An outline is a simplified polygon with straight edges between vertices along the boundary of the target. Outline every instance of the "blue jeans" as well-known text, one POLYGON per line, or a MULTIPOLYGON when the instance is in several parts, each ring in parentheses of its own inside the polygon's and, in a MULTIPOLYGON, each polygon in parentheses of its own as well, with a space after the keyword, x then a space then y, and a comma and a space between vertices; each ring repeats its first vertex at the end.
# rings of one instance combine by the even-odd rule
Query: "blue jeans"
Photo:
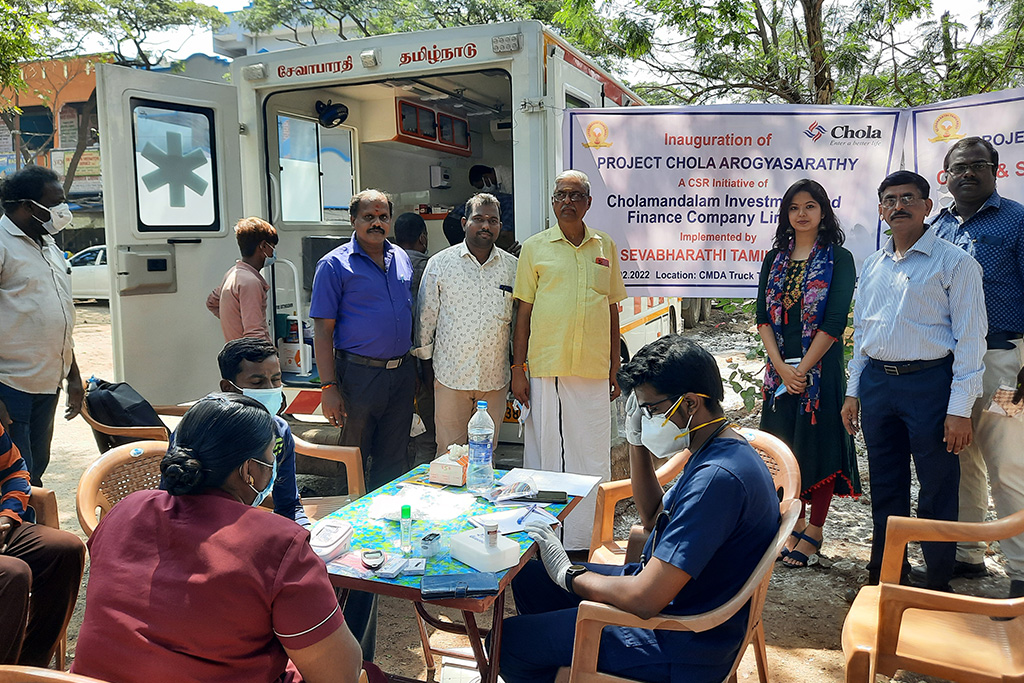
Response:
POLYGON ((59 391, 53 394, 29 394, 0 383, 0 400, 5 406, 13 422, 8 430, 11 438, 25 462, 30 475, 32 485, 41 486, 41 478, 48 465, 50 457, 50 450, 59 391))

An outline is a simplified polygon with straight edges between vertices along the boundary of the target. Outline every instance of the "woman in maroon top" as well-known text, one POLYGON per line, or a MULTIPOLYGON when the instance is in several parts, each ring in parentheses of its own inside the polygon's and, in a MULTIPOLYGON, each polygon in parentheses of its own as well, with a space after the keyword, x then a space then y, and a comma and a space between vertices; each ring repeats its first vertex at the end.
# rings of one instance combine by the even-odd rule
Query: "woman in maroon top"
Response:
POLYGON ((230 394, 212 394, 188 410, 176 432, 175 443, 160 464, 166 490, 139 491, 125 498, 104 517, 89 542, 91 566, 85 614, 72 671, 115 683, 144 683, 356 682, 360 670, 361 652, 343 619, 323 562, 310 549, 308 531, 289 519, 253 508, 269 494, 276 473, 272 449, 272 418, 265 408, 251 398, 230 394))

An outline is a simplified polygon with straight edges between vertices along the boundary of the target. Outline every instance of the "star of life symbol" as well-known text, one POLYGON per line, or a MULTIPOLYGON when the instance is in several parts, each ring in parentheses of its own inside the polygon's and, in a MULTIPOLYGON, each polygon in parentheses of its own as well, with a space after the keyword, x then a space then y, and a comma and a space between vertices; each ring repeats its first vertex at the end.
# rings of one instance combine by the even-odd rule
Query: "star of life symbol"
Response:
POLYGON ((143 176, 142 180, 148 190, 152 192, 166 185, 169 191, 169 203, 171 207, 185 207, 185 188, 187 187, 200 196, 204 195, 209 183, 198 175, 194 171, 208 163, 206 157, 200 149, 193 149, 186 154, 182 154, 182 137, 180 133, 166 132, 166 152, 150 142, 141 151, 141 155, 158 168, 143 176))
POLYGON ((826 130, 823 126, 819 125, 817 121, 814 121, 804 132, 805 135, 815 142, 820 139, 826 130))

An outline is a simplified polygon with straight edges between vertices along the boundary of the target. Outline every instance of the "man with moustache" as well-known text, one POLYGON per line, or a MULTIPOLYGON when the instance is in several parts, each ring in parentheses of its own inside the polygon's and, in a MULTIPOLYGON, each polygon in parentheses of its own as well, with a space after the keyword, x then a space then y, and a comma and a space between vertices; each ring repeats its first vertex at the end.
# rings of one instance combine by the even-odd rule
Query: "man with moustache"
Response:
MULTIPOLYGON (((523 245, 518 264, 514 294, 519 305, 513 342, 512 390, 517 399, 531 409, 525 424, 524 465, 529 468, 597 475, 606 480, 610 475, 610 413, 608 403, 621 393, 615 376, 620 366, 618 302, 626 297, 616 246, 608 234, 591 229, 583 220, 592 202, 589 179, 580 171, 564 171, 555 178, 552 206, 558 225, 530 237, 523 245)), ((568 551, 586 550, 590 543, 596 497, 593 491, 566 520, 563 544, 568 551)))
MULTIPOLYGON (((475 412, 477 400, 486 400, 488 412, 497 428, 503 419, 510 377, 509 350, 517 258, 494 245, 502 229, 499 200, 489 193, 478 193, 468 200, 461 221, 466 234, 464 242, 441 251, 429 260, 418 292, 414 354, 423 360, 424 377, 433 385, 437 454, 445 453, 449 445, 468 443, 468 421, 475 412)), ((493 441, 496 445, 498 433, 496 428, 493 441)))
MULTIPOLYGON (((983 284, 988 322, 982 399, 977 401, 971 414, 974 439, 960 454, 959 521, 983 522, 988 509, 987 469, 997 514, 1003 518, 1024 508, 1024 456, 1020 453, 1024 438, 1024 423, 987 410, 1001 384, 1015 389, 1015 402, 1024 397, 1024 205, 1000 196, 995 188, 1000 156, 993 144, 979 137, 966 137, 951 145, 944 159, 944 170, 955 205, 942 209, 930 225, 935 234, 957 245, 977 260, 983 269, 983 284)), ((1010 597, 1024 597, 1024 534, 999 542, 1007 560, 1006 569, 1011 582, 1010 597)), ((959 543, 953 576, 976 578, 988 575, 984 560, 986 543, 959 543)), ((915 568, 910 577, 923 578, 923 569, 915 568)))
POLYGON ((341 445, 359 446, 361 450, 368 492, 388 483, 408 470, 407 450, 413 410, 415 371, 409 354, 412 336, 411 282, 413 273, 410 259, 404 251, 388 242, 393 206, 389 196, 378 190, 364 190, 351 198, 350 216, 354 232, 350 241, 326 254, 317 264, 311 299, 310 315, 314 320, 314 350, 322 388, 321 409, 329 423, 342 428, 341 445))
MULTIPOLYGON (((956 520, 960 469, 957 455, 972 442, 971 414, 976 399, 981 396, 986 324, 980 265, 962 250, 940 238, 923 223, 932 208, 927 180, 914 172, 899 171, 888 176, 879 186, 879 213, 891 229, 891 237, 883 247, 865 260, 854 310, 854 348, 842 418, 848 433, 856 434, 862 420, 870 470, 873 535, 868 582, 878 583, 888 517, 910 515, 910 462, 912 457, 919 482, 918 517, 942 520, 956 520)), ((953 571, 955 543, 923 542, 922 549, 928 567, 923 587, 948 591, 953 571)))

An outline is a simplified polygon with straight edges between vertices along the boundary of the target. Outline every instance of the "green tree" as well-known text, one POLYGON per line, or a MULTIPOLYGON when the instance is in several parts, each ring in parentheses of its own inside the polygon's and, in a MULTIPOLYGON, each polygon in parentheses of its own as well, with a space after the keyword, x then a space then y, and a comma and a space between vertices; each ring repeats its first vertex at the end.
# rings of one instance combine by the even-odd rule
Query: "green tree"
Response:
POLYGON ((48 25, 48 18, 46 14, 30 6, 22 0, 0 0, 0 91, 9 87, 20 87, 23 83, 20 72, 19 63, 38 57, 40 53, 40 47, 34 38, 44 26, 48 25))
POLYGON ((1020 46, 1024 21, 1024 0, 992 0, 970 30, 947 16, 932 20, 930 0, 892 0, 888 3, 860 0, 851 5, 810 0, 624 0, 625 4, 597 6, 594 0, 567 0, 556 17, 565 27, 567 36, 593 54, 609 55, 622 61, 639 60, 652 75, 634 86, 641 95, 661 103, 702 103, 712 101, 774 102, 800 104, 868 104, 902 106, 935 100, 937 93, 949 98, 1021 84, 1024 53, 1020 46))
POLYGON ((372 2, 356 2, 352 0, 253 0, 252 5, 237 14, 238 21, 245 28, 258 34, 268 34, 275 26, 283 26, 291 33, 281 40, 299 45, 315 44, 317 31, 330 30, 342 40, 395 32, 492 23, 525 19, 537 19, 551 24, 560 6, 560 0, 530 0, 525 2, 514 0, 378 0, 372 2))

